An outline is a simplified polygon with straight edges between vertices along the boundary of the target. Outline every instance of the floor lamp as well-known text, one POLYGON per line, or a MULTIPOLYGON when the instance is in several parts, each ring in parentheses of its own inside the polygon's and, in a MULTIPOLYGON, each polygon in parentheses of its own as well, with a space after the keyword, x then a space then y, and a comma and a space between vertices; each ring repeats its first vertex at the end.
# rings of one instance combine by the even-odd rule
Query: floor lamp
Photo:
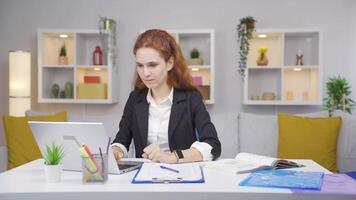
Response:
POLYGON ((9 54, 9 114, 12 116, 25 116, 25 111, 31 108, 31 56, 29 52, 19 51, 10 51, 9 54))

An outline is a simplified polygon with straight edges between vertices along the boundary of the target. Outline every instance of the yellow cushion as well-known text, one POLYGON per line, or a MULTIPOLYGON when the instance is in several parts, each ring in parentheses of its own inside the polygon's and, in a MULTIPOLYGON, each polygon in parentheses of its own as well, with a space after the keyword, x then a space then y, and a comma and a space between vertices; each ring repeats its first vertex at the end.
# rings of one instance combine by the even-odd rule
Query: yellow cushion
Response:
POLYGON ((337 171, 336 158, 336 149, 341 123, 341 117, 325 118, 311 118, 294 116, 281 113, 278 113, 279 134, 278 149, 278 157, 288 159, 311 159, 327 169, 334 172, 337 171))
POLYGON ((42 157, 41 153, 37 144, 33 136, 30 128, 27 121, 67 121, 67 112, 61 112, 54 115, 46 116, 24 117, 20 117, 4 116, 3 119, 6 139, 7 143, 8 151, 8 164, 7 168, 11 169, 31 161, 42 157))

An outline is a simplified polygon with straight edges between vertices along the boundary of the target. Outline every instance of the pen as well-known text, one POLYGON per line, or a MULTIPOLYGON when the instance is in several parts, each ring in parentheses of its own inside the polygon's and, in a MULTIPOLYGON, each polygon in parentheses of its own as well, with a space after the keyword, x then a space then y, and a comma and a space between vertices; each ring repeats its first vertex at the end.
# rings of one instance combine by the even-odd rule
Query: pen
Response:
POLYGON ((179 173, 179 171, 175 169, 170 168, 165 166, 160 165, 161 170, 162 169, 164 169, 177 173, 179 173))
POLYGON ((108 144, 107 145, 106 154, 108 154, 110 143, 111 141, 111 137, 109 137, 108 144))

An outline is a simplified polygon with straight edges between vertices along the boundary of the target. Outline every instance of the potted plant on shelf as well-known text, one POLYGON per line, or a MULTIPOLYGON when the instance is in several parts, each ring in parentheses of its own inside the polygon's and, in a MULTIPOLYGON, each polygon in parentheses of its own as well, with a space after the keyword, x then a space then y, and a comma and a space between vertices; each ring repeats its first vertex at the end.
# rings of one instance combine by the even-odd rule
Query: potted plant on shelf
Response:
POLYGON ((252 37, 252 34, 255 30, 255 24, 256 20, 251 16, 247 16, 247 17, 242 18, 241 17, 240 22, 237 26, 238 35, 239 51, 240 58, 239 65, 239 72, 242 77, 244 77, 247 63, 247 57, 249 50, 249 41, 252 37))
POLYGON ((351 91, 351 87, 346 79, 338 75, 338 76, 330 78, 326 84, 327 93, 327 97, 323 99, 324 103, 324 108, 328 110, 330 118, 332 116, 335 110, 340 110, 347 113, 352 114, 352 109, 353 109, 355 105, 354 101, 350 98, 351 91))
POLYGON ((203 65, 203 59, 199 57, 200 55, 200 53, 198 49, 197 48, 193 48, 190 52, 190 59, 188 60, 188 64, 191 65, 203 65))
POLYGON ((63 146, 52 143, 52 145, 50 146, 46 145, 46 154, 44 155, 45 163, 45 170, 46 180, 49 182, 59 182, 61 179, 62 166, 61 162, 64 156, 64 150, 63 146))
POLYGON ((65 44, 63 44, 60 49, 58 60, 58 63, 61 65, 68 65, 68 60, 66 48, 65 44))

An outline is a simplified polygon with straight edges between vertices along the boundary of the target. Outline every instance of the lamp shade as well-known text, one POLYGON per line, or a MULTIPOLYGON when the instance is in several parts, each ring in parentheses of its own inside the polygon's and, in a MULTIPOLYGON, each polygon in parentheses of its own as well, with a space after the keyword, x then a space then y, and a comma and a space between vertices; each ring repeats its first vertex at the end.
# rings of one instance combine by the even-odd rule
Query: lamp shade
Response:
POLYGON ((12 116, 16 116, 18 117, 23 116, 25 115, 25 111, 30 109, 31 107, 31 99, 30 97, 26 98, 11 98, 10 96, 9 101, 9 114, 12 116))
POLYGON ((9 53, 9 111, 10 115, 17 116, 23 116, 26 109, 30 109, 31 81, 31 57, 30 53, 22 51, 15 51, 9 53))

